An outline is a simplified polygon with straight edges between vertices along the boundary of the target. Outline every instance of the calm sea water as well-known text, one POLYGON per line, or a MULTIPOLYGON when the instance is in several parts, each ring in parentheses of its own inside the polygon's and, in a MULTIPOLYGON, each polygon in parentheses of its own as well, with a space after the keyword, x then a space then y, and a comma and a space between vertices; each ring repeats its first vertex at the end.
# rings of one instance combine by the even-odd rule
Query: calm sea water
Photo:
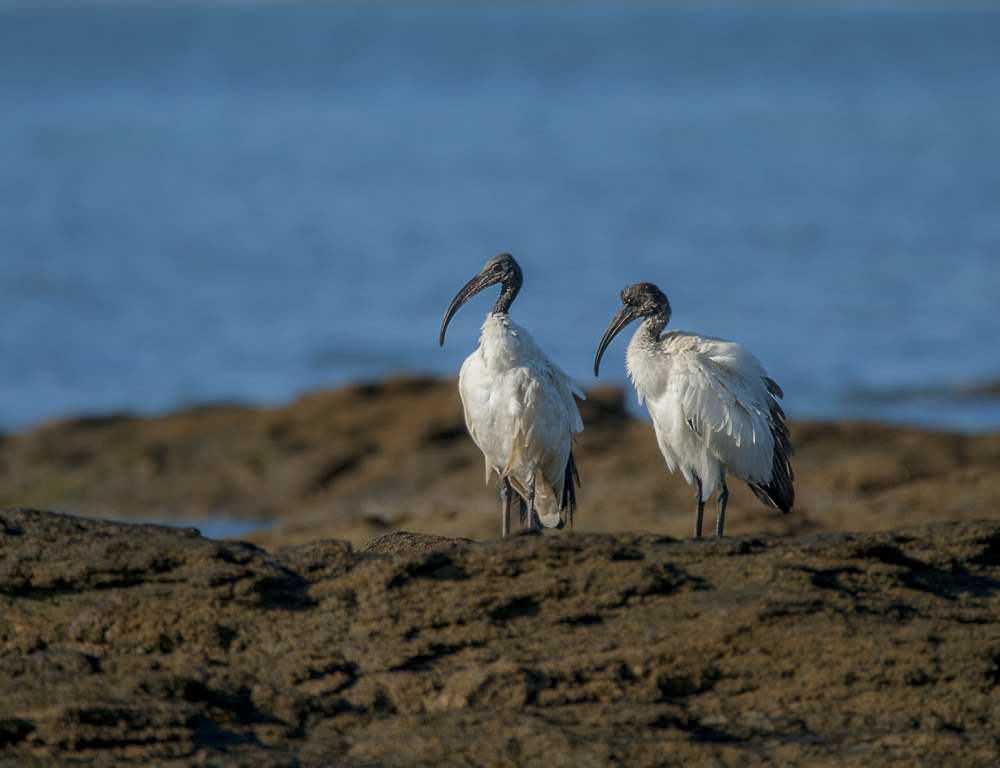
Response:
MULTIPOLYGON (((42 10, 0 4, 0 426, 9 430, 65 414, 114 410, 158 411, 182 403, 226 399, 277 403, 309 388, 403 371, 456 372, 493 297, 477 299, 456 318, 443 351, 436 344, 437 325, 452 294, 491 254, 510 249, 526 269, 526 286, 513 312, 561 365, 589 386, 593 351, 626 283, 650 279, 666 290, 674 306, 673 326, 744 341, 784 386, 790 413, 805 416, 880 418, 969 429, 1000 428, 1000 401, 868 399, 863 393, 990 379, 1000 370, 1000 10, 698 9, 585 5, 490 7, 431 7, 76 7, 42 10)), ((605 379, 623 380, 623 340, 607 356, 605 379)))

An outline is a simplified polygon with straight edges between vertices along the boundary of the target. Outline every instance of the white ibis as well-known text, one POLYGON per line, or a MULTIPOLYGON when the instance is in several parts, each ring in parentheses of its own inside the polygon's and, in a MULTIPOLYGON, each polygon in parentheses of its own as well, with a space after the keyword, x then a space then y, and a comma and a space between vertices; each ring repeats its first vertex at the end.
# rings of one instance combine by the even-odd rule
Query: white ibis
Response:
POLYGON ((790 462, 792 451, 784 412, 777 401, 784 394, 753 355, 737 343, 680 331, 662 332, 671 317, 671 307, 665 294, 652 283, 639 283, 627 287, 620 293, 623 306, 612 320, 598 346, 593 367, 597 376, 601 359, 612 339, 635 319, 644 319, 628 345, 626 359, 628 374, 635 387, 641 405, 644 401, 651 417, 658 443, 670 472, 679 468, 688 483, 696 487, 695 538, 700 538, 705 503, 718 488, 717 536, 723 537, 728 494, 726 471, 747 483, 755 495, 766 504, 787 514, 794 504, 793 472, 790 462))
POLYGON ((510 254, 504 253, 490 259, 476 276, 463 286, 451 302, 441 324, 439 341, 442 346, 449 322, 460 307, 474 295, 497 283, 502 287, 498 298, 482 326, 479 346, 463 363, 459 378, 459 388, 468 431, 485 458, 487 484, 494 471, 500 477, 503 537, 509 535, 512 491, 520 498, 521 523, 537 530, 543 527, 560 528, 572 519, 576 504, 574 481, 580 485, 572 453, 572 435, 584 429, 574 397, 585 398, 581 389, 540 350, 527 331, 510 320, 508 313, 523 283, 522 269, 510 254))

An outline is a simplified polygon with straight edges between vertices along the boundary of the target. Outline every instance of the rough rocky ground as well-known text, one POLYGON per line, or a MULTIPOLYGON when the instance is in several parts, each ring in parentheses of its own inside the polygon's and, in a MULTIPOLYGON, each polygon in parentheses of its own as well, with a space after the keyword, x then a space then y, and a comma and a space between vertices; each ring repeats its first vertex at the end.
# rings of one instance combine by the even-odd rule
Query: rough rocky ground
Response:
MULTIPOLYGON (((359 543, 393 529, 477 539, 495 538, 499 526, 495 487, 484 488, 482 458, 466 434, 454 381, 406 378, 312 394, 282 408, 202 407, 149 419, 114 416, 60 421, 0 440, 0 505, 41 507, 104 517, 139 519, 255 518, 277 523, 254 539, 268 548, 334 537, 359 543)), ((792 534, 847 530, 876 531, 935 521, 1000 518, 1000 435, 959 435, 872 424, 793 422, 797 499, 796 511, 785 517, 761 506, 743 485, 734 483, 728 529, 733 534, 792 534)), ((694 495, 680 477, 667 474, 648 423, 629 416, 622 391, 611 388, 592 392, 583 407, 586 429, 577 441, 576 454, 583 482, 576 531, 609 532, 645 530, 679 537, 690 535, 694 495)))
POLYGON ((341 541, 319 541, 270 554, 249 544, 203 540, 193 531, 102 522, 32 511, 0 511, 0 764, 400 766, 682 766, 996 766, 1000 758, 1000 523, 963 521, 873 534, 820 534, 792 538, 750 537, 693 542, 640 534, 523 535, 482 544, 393 532, 358 550, 341 541))
POLYGON ((690 542, 692 491, 664 468, 648 424, 629 416, 619 389, 599 390, 582 406, 587 427, 575 448, 584 483, 576 530, 498 541, 495 489, 484 489, 482 460, 465 432, 454 382, 411 378, 316 393, 282 408, 204 407, 147 419, 118 416, 66 420, 0 439, 0 505, 44 507, 103 517, 186 520, 221 516, 262 520, 257 544, 207 541, 193 531, 112 523, 24 510, 0 512, 0 765, 536 765, 804 765, 1000 765, 1000 435, 960 435, 868 424, 794 423, 797 507, 788 517, 763 508, 744 487, 733 487, 728 541, 690 542))

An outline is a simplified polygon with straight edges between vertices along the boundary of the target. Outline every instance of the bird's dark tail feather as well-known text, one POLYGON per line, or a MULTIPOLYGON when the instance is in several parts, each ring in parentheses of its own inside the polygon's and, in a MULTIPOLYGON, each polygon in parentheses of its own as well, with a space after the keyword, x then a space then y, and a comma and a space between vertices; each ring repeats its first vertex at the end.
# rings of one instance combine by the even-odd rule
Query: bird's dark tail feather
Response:
MULTIPOLYGON (((789 432, 784 420, 784 414, 780 406, 772 397, 771 413, 772 433, 774 444, 771 479, 767 485, 749 484, 754 494, 764 503, 787 514, 793 507, 795 498, 794 485, 794 475, 790 460, 794 452, 791 445, 789 432)), ((769 379, 769 390, 773 396, 780 393, 780 388, 769 379)))
POLYGON ((563 513, 560 528, 564 526, 567 522, 572 528, 573 524, 573 519, 577 504, 576 495, 576 487, 581 485, 578 472, 572 452, 571 452, 566 466, 562 496, 560 503, 560 509, 563 513))

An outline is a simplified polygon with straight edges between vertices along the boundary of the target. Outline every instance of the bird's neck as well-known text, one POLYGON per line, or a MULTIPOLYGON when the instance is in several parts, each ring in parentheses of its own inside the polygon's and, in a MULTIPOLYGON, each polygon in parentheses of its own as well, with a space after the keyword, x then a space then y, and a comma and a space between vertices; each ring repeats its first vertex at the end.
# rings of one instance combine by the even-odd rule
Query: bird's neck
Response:
POLYGON ((641 324, 636 335, 644 342, 650 344, 657 344, 671 316, 667 313, 659 313, 645 318, 641 324))
POLYGON ((522 286, 523 280, 520 274, 516 274, 511 277, 503 281, 501 290, 492 310, 492 314, 497 315, 507 315, 512 304, 516 298, 522 286))
POLYGON ((662 353, 661 335, 669 319, 669 312, 646 317, 635 332, 626 352, 626 368, 629 376, 635 387, 640 404, 656 401, 663 394, 665 382, 662 372, 667 360, 662 353))
POLYGON ((659 343, 658 332, 654 333, 647 327, 648 321, 644 321, 635 331, 626 350, 626 371, 635 388, 640 406, 649 401, 654 401, 662 394, 663 378, 658 371, 662 358, 658 353, 659 343))

